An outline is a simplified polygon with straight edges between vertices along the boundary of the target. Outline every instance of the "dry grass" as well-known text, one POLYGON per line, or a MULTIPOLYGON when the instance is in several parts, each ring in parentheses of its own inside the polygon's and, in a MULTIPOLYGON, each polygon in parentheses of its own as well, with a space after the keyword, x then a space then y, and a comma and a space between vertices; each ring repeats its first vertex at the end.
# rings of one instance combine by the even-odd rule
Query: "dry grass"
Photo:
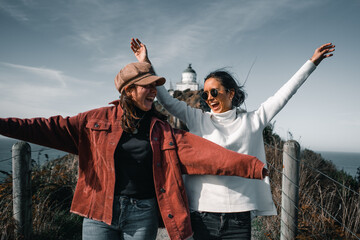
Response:
MULTIPOLYGON (((350 232, 356 233, 360 238, 360 202, 359 191, 360 183, 342 171, 337 171, 333 164, 324 160, 320 155, 308 150, 304 150, 301 157, 299 213, 298 218, 298 239, 355 239, 350 232), (334 182, 313 169, 319 170, 354 191, 352 191, 334 182)), ((77 158, 71 154, 61 159, 52 162, 47 166, 32 172, 32 197, 33 236, 34 239, 81 239, 81 230, 82 218, 69 212, 72 197, 77 179, 77 158)), ((279 214, 281 210, 282 157, 282 151, 283 143, 279 137, 273 133, 271 127, 265 130, 264 137, 267 144, 266 153, 269 164, 272 194, 279 214)), ((12 185, 11 178, 0 184, 0 240, 14 239, 15 224, 12 218, 12 185)), ((259 217, 253 220, 253 239, 280 239, 280 215, 268 217, 259 217)), ((159 233, 158 239, 169 239, 163 228, 159 233)))
MULTIPOLYGON (((353 192, 335 183, 309 167, 317 169, 359 193, 359 183, 342 171, 337 171, 332 163, 325 161, 320 155, 306 149, 302 154, 300 186, 299 215, 298 219, 299 232, 298 239, 353 239, 352 235, 342 226, 346 226, 351 231, 359 234, 360 219, 359 196, 353 192), (329 214, 335 217, 340 223, 331 218, 329 214)), ((69 212, 72 197, 76 181, 77 158, 69 155, 64 158, 54 162, 44 168, 33 171, 32 178, 32 189, 33 197, 32 201, 33 229, 33 236, 37 239, 81 239, 81 218, 69 212)), ((14 239, 13 231, 15 227, 12 217, 12 187, 11 179, 0 185, 0 240, 14 239)), ((267 159, 269 163, 272 193, 279 214, 281 212, 281 185, 282 177, 281 173, 282 167, 282 142, 277 142, 277 148, 266 146, 267 159)), ((256 218, 253 222, 254 235, 253 239, 279 239, 280 233, 280 216, 256 218)), ((162 229, 159 233, 158 239, 168 239, 166 232, 162 229)))
MULTIPOLYGON (((357 239, 352 233, 357 234, 358 239, 360 235, 360 198, 358 194, 360 189, 360 183, 343 171, 338 171, 332 163, 325 160, 320 155, 309 150, 304 150, 301 155, 300 186, 299 195, 298 235, 297 239, 357 239), (316 169, 329 176, 342 184, 341 186, 313 169, 316 169), (342 185, 346 186, 352 190, 343 187, 342 185)), ((282 178, 281 174, 282 166, 282 154, 281 150, 282 143, 278 142, 277 148, 270 146, 266 146, 266 153, 269 164, 271 183, 273 198, 278 210, 279 216, 265 217, 259 217, 256 224, 261 224, 262 228, 262 234, 268 239, 280 239, 281 188, 282 178)))
MULTIPOLYGON (((33 170, 31 178, 32 184, 32 223, 33 239, 65 239, 81 239, 81 234, 82 218, 69 212, 71 202, 76 181, 77 158, 72 155, 68 155, 60 159, 54 161, 40 169, 33 170)), ((0 240, 15 239, 14 233, 15 223, 12 217, 12 184, 10 178, 0 185, 0 236, 0 240)))

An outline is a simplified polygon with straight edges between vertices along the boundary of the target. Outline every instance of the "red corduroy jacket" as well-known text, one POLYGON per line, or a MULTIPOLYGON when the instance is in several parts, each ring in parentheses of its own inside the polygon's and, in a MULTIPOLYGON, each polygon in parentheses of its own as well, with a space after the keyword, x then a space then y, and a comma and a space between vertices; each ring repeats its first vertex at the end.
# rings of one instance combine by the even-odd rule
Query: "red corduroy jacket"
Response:
MULTIPOLYGON (((110 225, 112 220, 115 178, 114 153, 123 131, 120 124, 122 110, 118 101, 113 101, 113 106, 96 109, 70 117, 53 116, 48 119, 43 118, 23 119, 14 118, 0 119, 0 134, 79 155, 79 163, 78 180, 71 207, 71 212, 93 219, 105 222, 110 225)), ((192 236, 192 231, 187 199, 181 174, 234 175, 249 178, 262 179, 263 163, 255 157, 237 153, 226 149, 216 144, 188 132, 172 128, 168 123, 153 117, 151 122, 150 135, 150 140, 153 152, 153 173, 157 200, 162 219, 171 239, 186 239, 192 236)))

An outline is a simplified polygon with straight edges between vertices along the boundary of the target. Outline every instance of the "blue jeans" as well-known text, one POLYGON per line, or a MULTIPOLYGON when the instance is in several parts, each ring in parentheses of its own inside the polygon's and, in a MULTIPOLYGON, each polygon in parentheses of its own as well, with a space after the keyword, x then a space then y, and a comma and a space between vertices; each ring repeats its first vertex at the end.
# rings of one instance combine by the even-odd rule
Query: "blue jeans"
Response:
POLYGON ((108 225, 102 222, 86 218, 84 217, 82 239, 85 240, 148 240, 155 239, 157 234, 158 226, 158 216, 157 203, 155 198, 149 199, 141 199, 141 200, 120 196, 122 197, 114 197, 112 225, 108 225))
POLYGON ((207 240, 234 239, 238 240, 242 239, 251 240, 251 219, 250 212, 228 213, 197 212, 191 212, 191 221, 195 240, 207 240))

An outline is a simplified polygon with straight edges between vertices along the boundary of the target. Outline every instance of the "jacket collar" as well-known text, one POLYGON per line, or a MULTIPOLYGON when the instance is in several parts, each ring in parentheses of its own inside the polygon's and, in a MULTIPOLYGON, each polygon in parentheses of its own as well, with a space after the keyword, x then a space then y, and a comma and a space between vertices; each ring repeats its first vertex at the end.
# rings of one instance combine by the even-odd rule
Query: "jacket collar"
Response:
POLYGON ((120 100, 118 99, 119 100, 115 100, 107 104, 111 105, 109 104, 116 105, 114 106, 120 105, 120 100))

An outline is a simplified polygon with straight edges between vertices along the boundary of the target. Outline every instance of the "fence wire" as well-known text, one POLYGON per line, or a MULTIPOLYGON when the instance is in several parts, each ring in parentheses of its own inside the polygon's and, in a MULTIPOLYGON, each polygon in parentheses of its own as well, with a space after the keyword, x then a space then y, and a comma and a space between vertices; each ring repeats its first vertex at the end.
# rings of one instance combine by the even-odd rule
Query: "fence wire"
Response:
MULTIPOLYGON (((3 167, 5 163, 8 166, 12 166, 12 159, 20 156, 21 155, 16 155, 11 157, 3 159, 0 159, 0 164, 1 162, 3 167)), ((7 177, 4 177, 0 178, 0 184, 5 183, 10 176, 11 178, 11 172, 3 171, 0 169, 1 170, 0 173, 1 173, 7 176, 7 177)), ((55 149, 47 148, 42 148, 38 150, 31 150, 30 153, 38 153, 38 159, 40 155, 40 154, 47 151, 51 151, 55 149)), ((14 180, 17 178, 12 178, 9 180, 14 180)), ((32 157, 31 160, 31 161, 35 161, 32 157)), ((44 153, 44 155, 47 155, 47 153, 44 153)), ((12 151, 13 150, 9 151, 12 152, 12 151)))
MULTIPOLYGON (((280 149, 268 144, 265 144, 269 147, 277 151, 279 151, 283 154, 287 154, 290 158, 298 162, 304 166, 317 173, 320 174, 338 185, 348 190, 357 196, 360 195, 352 189, 348 187, 317 169, 297 159, 280 149)), ((311 196, 305 194, 301 196, 310 201, 313 205, 317 212, 319 211, 323 212, 332 219, 340 225, 343 229, 349 233, 355 238, 360 240, 360 238, 339 220, 334 216, 326 209, 315 201, 311 196)), ((285 226, 289 229, 293 229, 288 224, 292 225, 297 227, 297 219, 295 219, 290 215, 286 211, 281 204, 274 199, 274 201, 279 208, 290 216, 292 219, 290 223, 286 223, 280 218, 281 224, 285 226)), ((267 162, 267 165, 272 168, 275 172, 279 173, 283 177, 287 178, 298 190, 300 186, 296 184, 290 179, 285 175, 283 174, 282 170, 277 169, 273 164, 267 162)), ((296 207, 296 209, 304 215, 306 214, 303 209, 299 208, 294 201, 281 190, 282 196, 287 198, 291 200, 292 204, 296 207)), ((33 151, 30 153, 37 153, 49 150, 51 150, 50 148, 46 149, 47 148, 33 151)), ((281 186, 278 184, 276 184, 269 178, 270 183, 275 186, 281 189, 281 186)), ((10 161, 13 157, 10 158, 2 159, 0 162, 10 161)), ((5 208, 8 208, 12 205, 9 203, 5 208)), ((67 201, 68 197, 62 201, 63 202, 67 201)), ((320 216, 316 215, 319 219, 320 221, 320 216)), ((19 156, 14 156, 15 158, 19 156)))
MULTIPOLYGON (((286 152, 281 149, 275 147, 271 145, 265 143, 267 146, 281 152, 286 154, 292 159, 300 163, 313 171, 314 171, 329 179, 331 181, 355 194, 357 196, 359 196, 359 193, 355 192, 355 191, 336 180, 324 173, 317 169, 306 164, 298 159, 295 158, 286 152)), ((341 222, 326 209, 319 205, 314 199, 309 196, 305 194, 302 196, 304 197, 308 200, 312 200, 309 202, 313 202, 315 209, 320 210, 325 213, 332 219, 336 222, 344 229, 354 237, 360 240, 360 238, 346 226, 341 222)), ((273 165, 271 163, 267 162, 268 165, 277 172, 283 175, 281 176, 284 177, 288 179, 295 187, 299 189, 301 187, 296 184, 273 165)), ((289 198, 282 190, 282 196, 284 196, 291 200, 292 204, 295 205, 295 204, 291 198, 289 198)), ((301 209, 300 209, 296 206, 295 206, 298 211, 300 210, 304 215, 306 213, 301 209)), ((286 212, 286 211, 282 206, 277 203, 284 212, 286 212)), ((270 180, 271 183, 278 187, 279 187, 279 185, 274 183, 270 180)), ((293 218, 292 220, 292 224, 295 224, 295 220, 293 218)), ((288 224, 286 226, 289 228, 288 224)), ((316 215, 318 218, 320 217, 316 215)), ((283 223, 282 219, 281 222, 283 223)), ((276 203, 275 199, 274 200, 276 203)), ((287 214, 290 216, 288 213, 287 214)))
POLYGON ((275 147, 268 144, 265 144, 268 146, 274 149, 282 152, 286 154, 291 158, 296 161, 308 168, 319 173, 330 180, 345 188, 353 193, 358 196, 359 196, 359 193, 356 192, 352 189, 339 182, 326 174, 317 169, 312 167, 309 165, 307 165, 303 162, 298 159, 297 159, 290 155, 286 152, 285 152, 281 149, 275 148, 275 147))
MULTIPOLYGON (((40 153, 46 151, 50 151, 54 149, 48 148, 42 148, 44 149, 34 150, 29 151, 32 153, 40 153)), ((20 156, 21 155, 16 155, 8 158, 2 159, 0 159, 0 162, 4 162, 7 161, 12 160, 12 158, 20 156)))
MULTIPOLYGON (((294 227, 298 229, 298 224, 297 224, 295 219, 282 207, 282 204, 281 204, 273 198, 273 200, 279 208, 287 214, 292 219, 291 221, 291 225, 296 226, 294 227)), ((289 199, 298 211, 305 215, 305 214, 304 210, 295 205, 297 204, 286 194, 281 190, 282 196, 284 196, 289 199)), ((281 219, 280 215, 277 215, 278 218, 280 218, 281 223, 285 225, 289 230, 293 231, 292 228, 281 219)), ((271 185, 276 186, 282 189, 280 185, 278 184, 277 184, 270 179, 269 178, 271 185)), ((282 174, 282 172, 275 168, 274 168, 272 164, 270 164, 275 170, 282 174)), ((320 221, 320 218, 317 214, 316 216, 320 221)), ((315 239, 319 239, 315 236, 312 236, 317 238, 315 239)), ((286 236, 283 235, 284 239, 286 236)), ((282 175, 283 176, 287 177, 288 176, 282 175)))

